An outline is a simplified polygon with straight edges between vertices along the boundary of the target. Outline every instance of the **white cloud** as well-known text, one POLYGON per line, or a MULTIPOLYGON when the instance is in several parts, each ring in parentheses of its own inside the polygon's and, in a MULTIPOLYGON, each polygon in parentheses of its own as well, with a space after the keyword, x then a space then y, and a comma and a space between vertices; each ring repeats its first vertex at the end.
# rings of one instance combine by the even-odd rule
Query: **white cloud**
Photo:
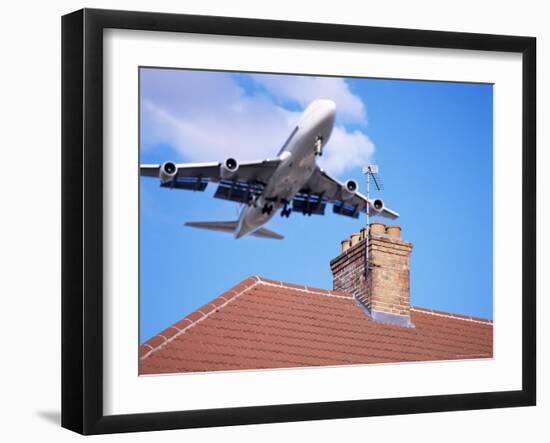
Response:
POLYGON ((155 129, 149 133, 148 142, 153 143, 169 143, 187 161, 220 161, 231 156, 243 160, 262 159, 275 156, 290 131, 298 116, 293 113, 267 103, 255 100, 248 100, 242 97, 240 103, 218 112, 197 112, 190 116, 174 113, 161 106, 147 100, 142 103, 142 108, 147 125, 155 129))
POLYGON ((353 94, 345 80, 340 78, 324 77, 302 76, 270 75, 254 75, 253 78, 255 82, 266 88, 269 93, 279 100, 283 100, 297 102, 304 108, 315 99, 320 98, 325 98, 332 99, 337 105, 337 109, 338 117, 347 122, 360 123, 366 123, 366 111, 365 106, 359 97, 353 94))
POLYGON ((337 176, 350 169, 363 166, 369 163, 374 151, 374 144, 367 135, 358 130, 351 132, 346 131, 344 127, 335 127, 329 141, 324 149, 323 155, 318 162, 320 166, 328 172, 337 176))
MULTIPOLYGON (((230 156, 243 160, 263 159, 275 156, 299 118, 300 112, 290 111, 274 101, 273 95, 281 97, 285 82, 266 81, 261 84, 268 93, 249 95, 230 74, 166 70, 142 74, 142 142, 144 149, 151 149, 160 144, 171 146, 177 153, 174 161, 220 161, 230 156)), ((336 126, 319 164, 331 174, 338 175, 350 169, 367 163, 374 150, 373 142, 360 130, 349 131, 343 126, 336 126)), ((325 91, 339 93, 342 99, 333 98, 337 103, 337 113, 347 109, 347 115, 359 120, 364 117, 364 106, 359 98, 351 94, 344 80, 338 79, 318 79, 327 81, 325 91)), ((302 89, 297 87, 302 77, 284 76, 289 85, 285 93, 290 101, 292 90, 303 90, 293 98, 303 106, 309 104, 308 94, 315 98, 319 97, 314 88, 323 89, 323 81, 310 83, 313 78, 307 77, 302 89)), ((254 81, 262 77, 256 74, 254 81)))

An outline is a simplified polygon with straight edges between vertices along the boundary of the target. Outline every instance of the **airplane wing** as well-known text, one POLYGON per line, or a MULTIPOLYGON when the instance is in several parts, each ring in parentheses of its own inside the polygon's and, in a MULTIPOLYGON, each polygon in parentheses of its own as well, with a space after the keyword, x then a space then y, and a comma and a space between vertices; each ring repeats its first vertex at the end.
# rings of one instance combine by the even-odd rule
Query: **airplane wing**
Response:
MULTIPOLYGON (((250 161, 239 163, 238 168, 230 180, 248 182, 255 181, 261 183, 266 183, 269 179, 280 162, 280 159, 269 159, 258 161, 250 161)), ((209 163, 193 163, 175 164, 177 170, 176 179, 191 178, 195 178, 205 180, 212 182, 219 182, 223 180, 221 173, 222 162, 211 162, 209 163)), ((143 176, 159 178, 161 164, 144 164, 140 166, 140 175, 143 176)))
POLYGON ((296 197, 297 207, 301 210, 304 200, 309 203, 310 207, 314 208, 310 213, 316 213, 315 207, 322 207, 322 212, 317 213, 323 213, 326 203, 333 203, 333 212, 338 214, 357 218, 360 213, 364 213, 368 210, 370 216, 379 216, 391 219, 397 219, 400 215, 391 209, 384 207, 380 210, 374 209, 374 200, 368 200, 367 197, 356 191, 350 198, 344 199, 345 191, 345 184, 332 177, 318 167, 305 186, 296 197))
MULTIPOLYGON (((219 163, 215 163, 199 163, 177 164, 176 165, 178 172, 178 176, 182 176, 193 177, 199 177, 204 176, 208 178, 210 176, 214 177, 216 173, 218 173, 220 168, 219 163)), ((140 176, 159 178, 161 164, 142 164, 140 167, 140 176)))
POLYGON ((140 166, 140 176, 159 178, 162 187, 198 191, 204 191, 210 181, 219 184, 214 196, 216 198, 242 203, 248 203, 253 198, 261 194, 266 184, 280 163, 281 159, 269 159, 258 161, 248 161, 237 164, 235 160, 231 159, 233 168, 229 174, 224 174, 226 163, 215 162, 207 163, 190 163, 180 164, 166 163, 162 165, 156 164, 144 164, 140 166), (168 171, 170 177, 160 177, 168 171))

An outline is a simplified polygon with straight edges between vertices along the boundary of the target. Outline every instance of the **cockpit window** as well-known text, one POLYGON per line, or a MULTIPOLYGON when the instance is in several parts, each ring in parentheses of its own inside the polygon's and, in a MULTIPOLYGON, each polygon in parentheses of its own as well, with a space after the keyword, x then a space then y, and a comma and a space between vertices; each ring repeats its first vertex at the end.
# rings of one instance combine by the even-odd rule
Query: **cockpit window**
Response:
POLYGON ((296 126, 289 136, 285 142, 277 155, 281 155, 285 150, 296 133, 300 127, 296 126))

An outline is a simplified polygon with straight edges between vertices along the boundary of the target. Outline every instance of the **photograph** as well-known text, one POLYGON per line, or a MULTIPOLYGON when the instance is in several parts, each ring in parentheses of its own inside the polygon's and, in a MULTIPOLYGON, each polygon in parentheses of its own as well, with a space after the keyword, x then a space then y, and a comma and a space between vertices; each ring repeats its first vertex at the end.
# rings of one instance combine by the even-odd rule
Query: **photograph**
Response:
POLYGON ((176 68, 167 66, 139 66, 139 153, 136 157, 136 178, 139 182, 139 315, 139 376, 153 376, 222 371, 302 370, 306 368, 377 364, 407 364, 432 361, 493 359, 493 83, 391 78, 342 77, 297 73, 249 72, 176 68))

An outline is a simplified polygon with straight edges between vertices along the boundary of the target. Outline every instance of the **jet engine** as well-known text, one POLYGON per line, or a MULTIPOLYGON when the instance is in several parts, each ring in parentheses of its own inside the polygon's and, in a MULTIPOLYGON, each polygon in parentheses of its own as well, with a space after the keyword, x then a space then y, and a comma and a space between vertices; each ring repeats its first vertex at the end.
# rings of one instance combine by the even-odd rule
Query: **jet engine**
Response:
POLYGON ((377 213, 379 213, 385 208, 384 203, 382 199, 375 199, 370 203, 372 203, 371 206, 373 210, 377 213))
POLYGON ((168 183, 174 180, 176 176, 178 171, 177 167, 174 162, 167 161, 161 165, 159 172, 159 177, 162 184, 168 183))
POLYGON ((224 179, 230 179, 237 171, 239 167, 239 165, 236 159, 232 158, 227 158, 220 166, 220 176, 224 179))
POLYGON ((344 201, 349 199, 353 197, 358 189, 358 183, 354 180, 350 179, 345 182, 341 197, 344 201))

